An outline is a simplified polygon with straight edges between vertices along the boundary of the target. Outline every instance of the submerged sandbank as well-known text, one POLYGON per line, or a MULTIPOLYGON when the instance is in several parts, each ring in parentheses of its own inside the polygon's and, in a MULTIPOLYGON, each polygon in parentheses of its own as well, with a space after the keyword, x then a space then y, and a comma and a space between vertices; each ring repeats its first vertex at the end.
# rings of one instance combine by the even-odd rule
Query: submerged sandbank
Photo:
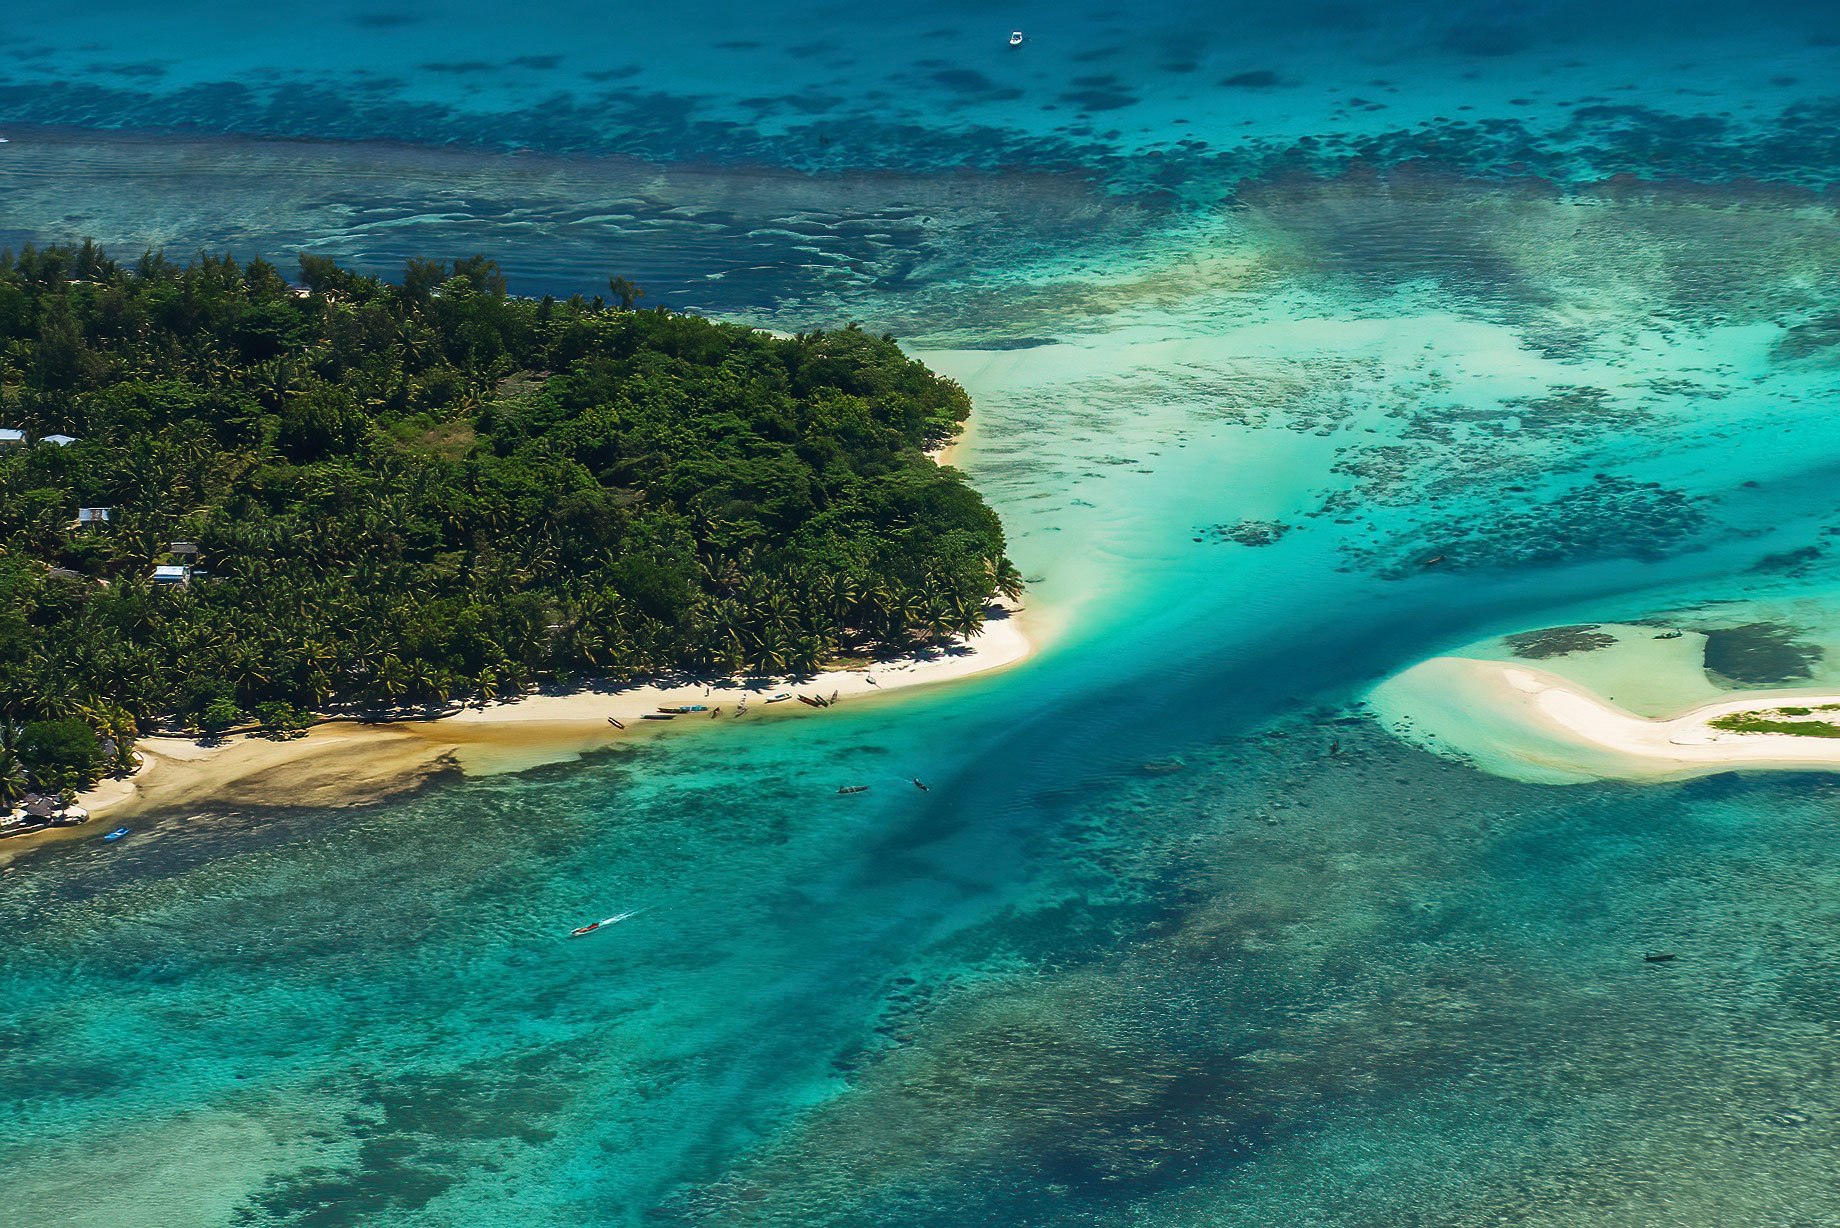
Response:
POLYGON ((1811 707, 1840 702, 1840 692, 1810 688, 1757 691, 1701 703, 1675 715, 1654 719, 1634 714, 1576 682, 1523 663, 1440 656, 1423 662, 1377 686, 1368 699, 1379 720, 1404 739, 1502 776, 1543 783, 1572 783, 1608 779, 1644 782, 1675 780, 1733 770, 1840 770, 1840 739, 1780 733, 1746 732, 1715 728, 1712 721, 1738 713, 1766 712, 1786 704, 1811 707))
POLYGON ((93 817, 82 825, 50 829, 0 842, 0 865, 39 843, 92 836, 97 828, 140 813, 186 806, 337 806, 373 801, 417 786, 444 770, 483 776, 555 762, 660 730, 828 712, 791 700, 768 704, 770 697, 784 693, 861 701, 885 694, 987 673, 1020 663, 1038 644, 1018 610, 1000 612, 974 637, 946 648, 855 668, 827 670, 795 682, 742 678, 674 685, 649 685, 528 695, 424 721, 369 724, 337 720, 316 726, 297 739, 278 741, 239 735, 209 747, 187 738, 151 737, 137 743, 143 766, 130 778, 106 781, 79 799, 93 817), (643 719, 660 708, 699 704, 707 708, 666 722, 643 719))

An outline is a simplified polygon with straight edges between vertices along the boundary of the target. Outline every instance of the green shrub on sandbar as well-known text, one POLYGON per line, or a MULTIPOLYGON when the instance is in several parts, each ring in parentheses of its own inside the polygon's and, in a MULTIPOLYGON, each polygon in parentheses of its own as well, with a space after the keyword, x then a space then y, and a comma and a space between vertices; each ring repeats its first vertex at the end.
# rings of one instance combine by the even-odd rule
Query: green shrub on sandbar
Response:
POLYGON ((1773 719, 1776 714, 1766 712, 1740 712, 1727 714, 1712 719, 1707 723, 1713 728, 1726 731, 1758 733, 1774 733, 1823 738, 1840 738, 1840 724, 1822 721, 1773 719))

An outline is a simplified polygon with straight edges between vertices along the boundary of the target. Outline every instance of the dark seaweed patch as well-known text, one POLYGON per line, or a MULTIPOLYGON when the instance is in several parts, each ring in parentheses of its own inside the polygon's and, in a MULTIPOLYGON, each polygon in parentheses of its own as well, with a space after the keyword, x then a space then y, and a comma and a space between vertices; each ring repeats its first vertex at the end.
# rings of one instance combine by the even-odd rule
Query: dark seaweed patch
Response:
POLYGON ((1615 636, 1599 631, 1597 623, 1547 628, 1504 636, 1504 643, 1514 656, 1529 659, 1548 659, 1577 652, 1590 652, 1616 644, 1615 636))
POLYGON ((152 62, 133 63, 109 65, 93 64, 88 66, 88 71, 98 73, 137 79, 153 79, 167 76, 168 70, 164 65, 152 62))
POLYGON ((553 69, 559 64, 564 57, 560 55, 528 55, 514 58, 507 62, 513 66, 517 67, 544 70, 553 69))
POLYGON ((1777 338, 1772 347, 1773 354, 1780 359, 1791 360, 1802 359, 1817 355, 1830 356, 1840 344, 1840 313, 1821 316, 1788 328, 1777 338))
POLYGON ((961 348, 972 350, 999 351, 1020 350, 1056 344, 1056 339, 1040 337, 1019 337, 982 340, 964 343, 961 348))
POLYGON ((463 1177, 464 1148, 495 1142, 540 1146, 554 1140, 555 1132, 540 1124, 567 1105, 567 1085, 538 1053, 486 1072, 467 1070, 436 1074, 415 1074, 369 1086, 361 1098, 362 1107, 347 1119, 347 1129, 359 1142, 357 1154, 348 1166, 311 1166, 274 1179, 237 1212, 234 1224, 284 1224, 291 1228, 356 1228, 387 1216, 419 1211, 463 1177))
POLYGON ((1805 573, 1811 565, 1819 561, 1825 554, 1824 546, 1810 545, 1787 551, 1770 553, 1760 558, 1751 568, 1752 572, 1798 575, 1805 573))
POLYGON ((1273 70, 1253 70, 1232 75, 1219 82, 1220 86, 1234 88, 1252 88, 1259 89, 1276 87, 1281 83, 1279 75, 1273 70))
POLYGON ((964 69, 947 69, 930 74, 930 79, 952 90, 963 93, 981 93, 997 88, 995 83, 979 71, 964 69))
POLYGON ((1736 627, 1706 629, 1705 668, 1719 677, 1741 684, 1758 685, 1801 682, 1812 677, 1812 667, 1825 655, 1819 645, 1795 640, 1797 629, 1783 624, 1759 622, 1736 627))
POLYGON ((1230 524, 1217 524, 1203 529, 1203 535, 1217 542, 1233 542, 1250 546, 1264 546, 1274 544, 1295 527, 1288 523, 1275 521, 1246 519, 1230 524))
POLYGON ((1119 91, 1101 88, 1091 88, 1060 94, 1061 101, 1074 105, 1085 111, 1105 111, 1119 109, 1133 105, 1140 101, 1139 97, 1119 91))
POLYGON ((1613 559, 1658 561, 1682 550, 1705 523, 1700 499, 1655 484, 1599 474, 1589 483, 1542 502, 1514 503, 1505 497, 1482 514, 1463 515, 1429 525, 1381 565, 1380 574, 1393 579, 1421 573, 1428 558, 1438 558, 1440 570, 1555 566, 1613 559))

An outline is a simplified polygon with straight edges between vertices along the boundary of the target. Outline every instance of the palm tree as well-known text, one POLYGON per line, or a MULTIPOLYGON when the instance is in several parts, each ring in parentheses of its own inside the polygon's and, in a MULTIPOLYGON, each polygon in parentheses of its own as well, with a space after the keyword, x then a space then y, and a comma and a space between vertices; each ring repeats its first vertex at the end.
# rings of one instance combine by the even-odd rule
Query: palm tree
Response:
POLYGON ((971 599, 961 591, 954 590, 947 599, 948 609, 948 627, 953 634, 966 637, 976 634, 986 621, 982 601, 971 599))
POLYGON ((620 301, 620 310, 632 311, 636 300, 645 296, 645 292, 636 284, 623 277, 610 277, 608 285, 612 296, 620 301))
POLYGON ((892 612, 897 602, 897 595, 884 580, 877 580, 873 585, 862 588, 856 604, 859 615, 859 624, 878 638, 888 638, 891 628, 892 612))
POLYGON ((417 319, 405 319, 398 327, 396 340, 401 350, 406 368, 413 371, 420 371, 435 356, 438 349, 439 339, 417 319))
POLYGON ((253 372, 257 382, 256 392, 269 409, 279 412, 287 401, 305 391, 309 382, 303 378, 292 361, 284 357, 257 366, 253 372))
POLYGON ((889 624, 889 640, 896 642, 906 642, 916 629, 923 627, 926 615, 926 601, 918 591, 911 589, 901 589, 895 594, 894 601, 886 611, 889 624))
POLYGON ((785 671, 788 661, 788 647, 784 640, 777 635, 769 633, 762 640, 753 654, 752 664, 757 671, 766 674, 779 674, 785 671))
POLYGON ((571 655, 585 661, 589 666, 599 668, 605 648, 605 642, 602 636, 584 623, 578 623, 571 636, 571 655))
POLYGON ((1002 557, 991 565, 991 582, 996 591, 1006 599, 1012 601, 1019 600, 1023 592, 1024 580, 1019 571, 1007 557, 1002 557))
POLYGON ((937 641, 945 638, 951 633, 952 623, 950 604, 936 591, 929 591, 920 599, 917 623, 927 641, 937 641))
POLYGON ((10 808, 23 797, 29 788, 26 772, 23 764, 12 749, 0 749, 0 805, 10 808))
POLYGON ((0 719, 0 805, 10 807, 28 791, 29 784, 24 766, 16 754, 16 741, 20 729, 9 719, 0 719))

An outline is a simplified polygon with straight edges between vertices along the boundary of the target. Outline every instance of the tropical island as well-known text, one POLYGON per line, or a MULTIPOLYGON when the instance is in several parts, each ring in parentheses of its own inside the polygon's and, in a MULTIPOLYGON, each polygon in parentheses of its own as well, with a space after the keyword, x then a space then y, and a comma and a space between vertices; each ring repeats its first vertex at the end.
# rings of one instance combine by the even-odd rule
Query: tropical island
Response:
POLYGON ((389 720, 596 680, 623 683, 662 676, 799 675, 977 634, 993 597, 1020 592, 997 517, 957 471, 928 455, 955 436, 971 409, 963 389, 856 326, 786 337, 637 304, 640 288, 614 277, 609 296, 520 299, 491 260, 410 261, 397 285, 303 254, 296 286, 268 262, 204 256, 182 266, 151 252, 128 268, 89 244, 0 254, 0 805, 35 790, 67 796, 134 765, 136 741, 159 730, 209 735, 250 728, 283 739, 329 717, 389 720))

